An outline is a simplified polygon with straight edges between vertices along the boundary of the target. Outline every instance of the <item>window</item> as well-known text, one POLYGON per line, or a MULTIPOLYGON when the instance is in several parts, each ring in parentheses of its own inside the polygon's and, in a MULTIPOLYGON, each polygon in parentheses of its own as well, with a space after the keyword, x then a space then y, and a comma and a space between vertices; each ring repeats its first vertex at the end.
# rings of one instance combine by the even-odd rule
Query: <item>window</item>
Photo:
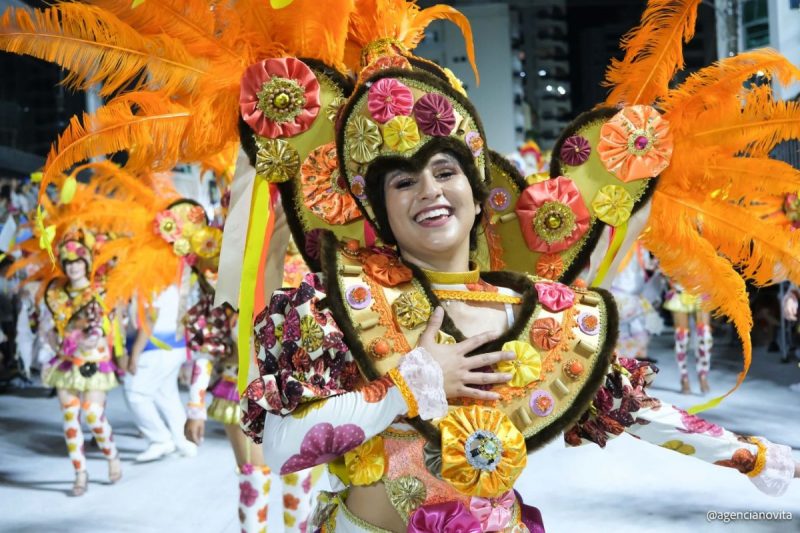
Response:
POLYGON ((742 15, 742 21, 744 44, 744 49, 751 49, 765 46, 769 44, 769 28, 767 0, 744 0, 741 5, 742 15))

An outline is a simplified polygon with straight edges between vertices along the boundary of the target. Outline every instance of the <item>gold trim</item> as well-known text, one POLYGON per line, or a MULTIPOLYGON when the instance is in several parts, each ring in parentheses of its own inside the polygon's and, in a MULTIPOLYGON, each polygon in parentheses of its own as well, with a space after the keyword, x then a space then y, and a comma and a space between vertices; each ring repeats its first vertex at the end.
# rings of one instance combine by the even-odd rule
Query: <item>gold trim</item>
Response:
POLYGON ((465 272, 438 272, 425 269, 421 269, 430 282, 436 284, 458 284, 477 283, 480 279, 480 272, 478 268, 465 272))

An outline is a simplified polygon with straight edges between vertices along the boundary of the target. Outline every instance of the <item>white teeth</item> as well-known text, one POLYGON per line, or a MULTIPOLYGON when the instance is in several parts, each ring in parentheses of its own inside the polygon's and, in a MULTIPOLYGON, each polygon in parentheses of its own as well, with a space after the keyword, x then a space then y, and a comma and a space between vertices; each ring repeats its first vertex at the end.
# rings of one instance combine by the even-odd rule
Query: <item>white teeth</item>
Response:
POLYGON ((441 216, 446 216, 450 214, 450 210, 446 208, 438 208, 418 214, 415 218, 415 222, 420 222, 428 219, 435 218, 441 216))

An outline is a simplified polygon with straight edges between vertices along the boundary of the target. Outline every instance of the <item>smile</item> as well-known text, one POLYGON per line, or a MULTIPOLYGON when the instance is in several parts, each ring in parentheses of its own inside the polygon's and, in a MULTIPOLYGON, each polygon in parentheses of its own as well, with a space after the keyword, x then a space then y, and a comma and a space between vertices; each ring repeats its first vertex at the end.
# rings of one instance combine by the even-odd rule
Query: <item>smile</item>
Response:
POLYGON ((418 213, 414 218, 415 222, 424 226, 435 225, 446 222, 453 214, 453 208, 445 206, 436 206, 424 210, 418 213))

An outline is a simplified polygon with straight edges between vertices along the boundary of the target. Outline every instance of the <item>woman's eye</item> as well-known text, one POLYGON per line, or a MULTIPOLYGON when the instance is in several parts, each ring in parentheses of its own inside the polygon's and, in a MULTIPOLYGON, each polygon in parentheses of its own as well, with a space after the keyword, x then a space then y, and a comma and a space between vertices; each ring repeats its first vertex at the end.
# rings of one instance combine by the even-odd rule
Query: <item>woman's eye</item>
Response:
POLYGON ((448 179, 454 175, 454 172, 448 170, 446 171, 442 171, 436 174, 436 178, 439 179, 448 179))
POLYGON ((395 181, 395 188, 398 189, 404 189, 409 187, 413 184, 413 180, 409 178, 403 178, 395 181))

